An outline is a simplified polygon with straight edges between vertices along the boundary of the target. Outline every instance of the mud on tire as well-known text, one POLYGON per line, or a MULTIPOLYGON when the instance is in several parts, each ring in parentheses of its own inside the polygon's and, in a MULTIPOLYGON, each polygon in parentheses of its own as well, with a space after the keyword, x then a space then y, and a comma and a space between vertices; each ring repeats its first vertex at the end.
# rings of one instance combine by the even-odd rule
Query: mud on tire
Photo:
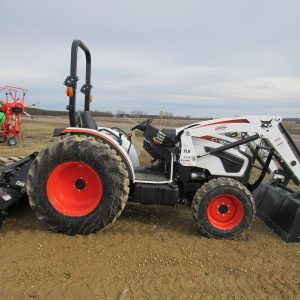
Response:
POLYGON ((242 234, 250 226, 255 214, 255 204, 252 195, 246 187, 237 181, 229 178, 219 178, 211 180, 198 189, 193 199, 192 206, 192 211, 194 220, 199 231, 205 236, 220 239, 229 239, 234 238, 242 234))
POLYGON ((40 220, 44 221, 52 231, 61 232, 71 235, 78 234, 88 234, 102 229, 107 225, 114 222, 123 210, 128 199, 129 185, 128 173, 121 159, 114 150, 102 142, 91 137, 71 136, 51 144, 47 148, 40 152, 32 164, 28 176, 27 189, 30 204, 40 220))

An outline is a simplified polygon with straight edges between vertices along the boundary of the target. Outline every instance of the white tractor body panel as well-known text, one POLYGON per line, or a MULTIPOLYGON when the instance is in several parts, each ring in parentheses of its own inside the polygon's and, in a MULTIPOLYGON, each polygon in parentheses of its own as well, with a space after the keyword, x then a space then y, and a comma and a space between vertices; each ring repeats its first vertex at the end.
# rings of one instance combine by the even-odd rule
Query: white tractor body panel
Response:
MULTIPOLYGON (((122 141, 121 147, 124 149, 129 156, 132 164, 134 168, 139 167, 139 158, 136 150, 133 144, 133 142, 132 144, 126 135, 122 134, 121 133, 120 137, 122 141)), ((115 135, 119 136, 119 132, 115 130, 108 128, 102 127, 98 127, 98 131, 114 140, 118 143, 118 141, 114 135, 115 135)))
MULTIPOLYGON (((245 161, 239 173, 233 173, 226 171, 221 159, 215 155, 211 155, 207 150, 209 148, 217 148, 230 143, 234 142, 238 140, 229 137, 225 134, 234 133, 245 133, 249 136, 259 134, 258 140, 251 142, 252 147, 259 145, 265 141, 274 148, 277 154, 287 166, 294 175, 300 180, 300 165, 299 158, 296 157, 284 135, 280 132, 279 125, 283 118, 275 116, 250 116, 245 117, 217 119, 196 123, 176 129, 177 134, 181 133, 181 151, 179 161, 183 166, 199 167, 209 170, 211 175, 240 177, 246 171, 249 161, 247 147, 244 145, 223 151, 228 154, 245 161)), ((279 169, 273 160, 268 168, 274 173, 279 169)), ((262 149, 260 153, 264 154, 262 149)))

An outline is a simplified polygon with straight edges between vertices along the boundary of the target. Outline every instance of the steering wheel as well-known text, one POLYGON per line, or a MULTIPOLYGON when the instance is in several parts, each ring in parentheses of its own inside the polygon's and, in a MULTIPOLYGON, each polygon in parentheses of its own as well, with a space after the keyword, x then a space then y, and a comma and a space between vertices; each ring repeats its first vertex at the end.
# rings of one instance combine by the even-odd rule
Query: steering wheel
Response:
POLYGON ((151 118, 147 119, 143 121, 135 126, 131 128, 131 132, 132 131, 136 129, 139 129, 143 131, 145 128, 145 126, 147 126, 152 123, 153 119, 154 118, 151 118))

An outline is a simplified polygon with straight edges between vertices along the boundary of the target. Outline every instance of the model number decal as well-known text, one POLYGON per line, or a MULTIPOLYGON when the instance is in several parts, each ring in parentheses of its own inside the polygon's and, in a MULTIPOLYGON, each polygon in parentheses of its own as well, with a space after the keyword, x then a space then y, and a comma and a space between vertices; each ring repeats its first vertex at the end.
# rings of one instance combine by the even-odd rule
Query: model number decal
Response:
POLYGON ((228 128, 224 125, 219 125, 215 127, 215 130, 218 131, 224 130, 228 128))
POLYGON ((210 136, 206 135, 208 136, 203 136, 199 137, 199 138, 207 140, 212 142, 217 143, 224 145, 230 144, 230 142, 226 140, 216 137, 210 136))

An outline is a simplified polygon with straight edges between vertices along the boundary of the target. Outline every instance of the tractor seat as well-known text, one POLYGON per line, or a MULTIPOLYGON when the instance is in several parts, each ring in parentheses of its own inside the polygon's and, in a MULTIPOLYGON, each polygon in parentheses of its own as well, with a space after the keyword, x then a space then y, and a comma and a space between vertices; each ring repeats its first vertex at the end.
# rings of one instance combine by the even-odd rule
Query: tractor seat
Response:
POLYGON ((86 128, 92 129, 94 130, 98 130, 98 127, 92 115, 92 112, 90 111, 83 111, 80 116, 81 118, 81 127, 86 128))

